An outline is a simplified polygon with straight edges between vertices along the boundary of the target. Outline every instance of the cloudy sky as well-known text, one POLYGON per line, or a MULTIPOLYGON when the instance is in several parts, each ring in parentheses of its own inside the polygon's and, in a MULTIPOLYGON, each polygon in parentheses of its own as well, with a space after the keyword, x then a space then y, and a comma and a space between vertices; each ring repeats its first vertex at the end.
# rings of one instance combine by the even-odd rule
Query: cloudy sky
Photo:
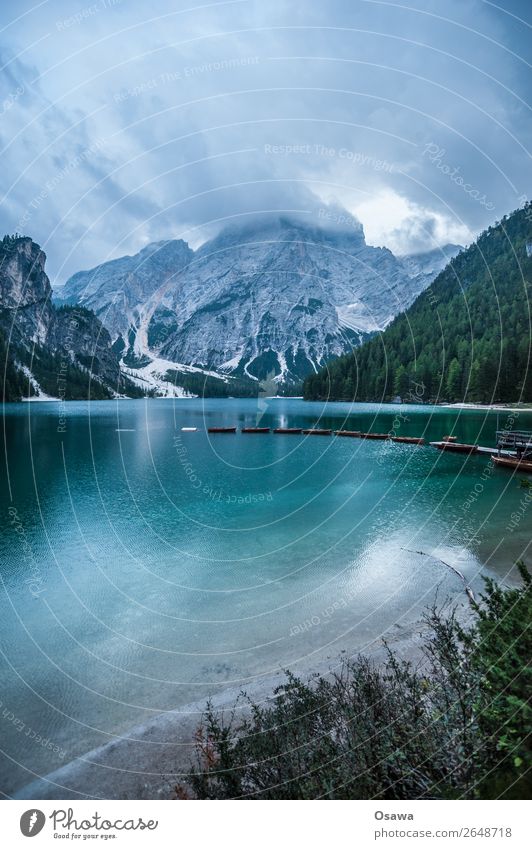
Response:
POLYGON ((431 248, 449 241, 466 243, 488 224, 520 205, 532 191, 531 120, 532 7, 529 0, 292 0, 231 0, 222 3, 197 0, 40 0, 3 0, 0 10, 0 104, 1 184, 0 231, 28 233, 46 249, 51 280, 64 281, 70 274, 164 238, 182 237, 195 247, 228 222, 273 210, 296 210, 318 224, 327 209, 339 216, 338 205, 363 222, 368 242, 402 253, 431 248))

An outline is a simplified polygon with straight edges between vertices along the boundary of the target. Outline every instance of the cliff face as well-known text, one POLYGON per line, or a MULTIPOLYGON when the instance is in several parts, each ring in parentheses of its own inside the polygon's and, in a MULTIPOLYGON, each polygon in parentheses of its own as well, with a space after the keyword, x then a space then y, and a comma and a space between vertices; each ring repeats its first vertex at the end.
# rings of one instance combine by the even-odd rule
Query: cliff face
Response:
POLYGON ((279 216, 265 217, 247 224, 231 225, 194 253, 183 241, 157 242, 137 254, 102 264, 91 271, 76 273, 54 297, 64 303, 79 303, 94 310, 117 342, 126 366, 136 368, 159 362, 167 368, 179 364, 256 381, 274 375, 277 381, 297 381, 333 358, 352 350, 373 332, 382 329, 425 288, 448 259, 444 253, 399 260, 389 250, 366 245, 362 225, 339 228, 312 225, 302 219, 279 216))
MULTIPOLYGON (((407 310, 396 318, 378 339, 370 340, 357 351, 356 357, 348 355, 307 379, 304 389, 306 399, 354 400, 361 401, 386 401, 394 396, 413 397, 432 402, 511 403, 532 401, 532 370, 530 366, 531 315, 530 308, 530 292, 532 276, 532 258, 527 247, 532 241, 532 204, 528 203, 484 231, 475 242, 456 256, 407 310)), ((434 267, 434 257, 425 255, 414 259, 421 268, 434 267)))
POLYGON ((81 368, 89 371, 92 376, 104 381, 109 388, 115 391, 120 391, 120 368, 118 359, 112 348, 110 335, 93 312, 82 307, 66 307, 55 311, 46 338, 46 346, 55 353, 59 353, 81 368))
POLYGON ((193 252, 183 240, 170 240, 150 244, 134 256, 125 256, 102 264, 90 270, 75 273, 64 286, 53 293, 57 303, 80 304, 94 311, 111 333, 114 340, 119 336, 127 340, 130 329, 138 327, 144 318, 144 305, 152 299, 157 300, 158 292, 164 290, 169 284, 179 289, 179 277, 181 270, 192 260, 193 252))
POLYGON ((266 378, 290 385, 363 342, 370 334, 387 326, 394 316, 409 305, 457 250, 457 246, 399 259, 386 249, 366 245, 362 226, 336 229, 328 226, 313 226, 297 218, 275 216, 229 227, 194 253, 181 239, 152 243, 133 256, 126 256, 74 275, 54 296, 58 309, 52 303, 52 290, 45 269, 45 254, 29 237, 5 238, 0 244, 0 329, 8 343, 8 354, 14 366, 24 366, 34 390, 57 396, 56 373, 69 363, 70 397, 111 397, 116 393, 138 396, 144 391, 168 392, 167 371, 207 372, 225 382, 232 377, 256 386, 266 378))
POLYGON ((45 343, 53 312, 51 304, 51 285, 44 269, 46 257, 40 247, 27 236, 15 239, 4 239, 0 244, 0 309, 2 313, 2 324, 4 329, 16 344, 45 343))
POLYGON ((3 364, 9 377, 3 388, 2 397, 6 400, 15 400, 24 394, 58 396, 68 399, 95 398, 110 398, 116 393, 139 395, 135 387, 122 377, 118 359, 112 347, 109 333, 91 311, 79 306, 55 309, 51 302, 52 289, 45 271, 45 253, 28 237, 13 238, 7 237, 0 244, 0 334, 3 338, 2 351, 3 364))

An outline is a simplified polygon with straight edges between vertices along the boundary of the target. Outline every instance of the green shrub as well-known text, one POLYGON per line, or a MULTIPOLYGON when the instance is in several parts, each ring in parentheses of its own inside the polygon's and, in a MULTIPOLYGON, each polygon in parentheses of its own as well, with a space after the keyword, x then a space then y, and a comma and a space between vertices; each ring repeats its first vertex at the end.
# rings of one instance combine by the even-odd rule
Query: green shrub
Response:
POLYGON ((455 614, 431 608, 425 618, 428 629, 423 646, 423 661, 416 666, 400 659, 389 649, 386 664, 379 666, 364 656, 345 661, 340 672, 327 677, 317 676, 307 683, 288 673, 286 682, 276 690, 272 701, 264 707, 249 701, 248 710, 236 718, 236 708, 229 717, 217 714, 209 703, 196 738, 196 759, 185 784, 176 787, 176 797, 210 799, 245 798, 278 799, 354 798, 363 799, 527 798, 527 772, 531 765, 529 741, 530 713, 526 694, 530 692, 530 661, 531 577, 523 564, 518 565, 523 582, 519 589, 502 589, 490 580, 479 603, 473 603, 474 621, 468 627, 461 625, 455 614))

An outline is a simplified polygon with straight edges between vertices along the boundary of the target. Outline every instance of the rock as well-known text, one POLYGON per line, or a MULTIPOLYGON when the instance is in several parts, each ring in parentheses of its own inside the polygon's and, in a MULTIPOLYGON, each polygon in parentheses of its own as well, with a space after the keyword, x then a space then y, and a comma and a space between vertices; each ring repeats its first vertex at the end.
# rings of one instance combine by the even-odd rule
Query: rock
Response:
POLYGON ((193 252, 183 240, 170 240, 152 243, 134 256, 126 256, 102 264, 88 271, 81 271, 73 275, 63 287, 57 289, 53 295, 57 304, 80 304, 93 310, 110 332, 114 341, 120 336, 127 341, 129 330, 137 327, 145 318, 143 307, 152 299, 156 306, 158 294, 170 283, 177 289, 179 285, 179 273, 191 260, 193 252))
MULTIPOLYGON (((5 237, 0 244, 0 331, 8 342, 6 346, 10 368, 25 375, 25 386, 30 386, 39 394, 69 398, 94 397, 111 397, 117 392, 138 396, 141 392, 121 375, 119 360, 112 347, 110 334, 91 310, 78 306, 69 306, 57 309, 51 303, 52 289, 45 271, 45 254, 30 237, 5 237)), ((9 396, 5 400, 17 400, 9 396)))
POLYGON ((6 238, 0 244, 0 308, 3 314, 1 323, 6 329, 7 335, 24 344, 31 342, 44 343, 52 314, 51 299, 52 289, 44 268, 46 256, 39 246, 28 237, 6 238))
MULTIPOLYGON (((91 307, 107 327, 126 365, 146 364, 146 357, 249 378, 298 381, 333 358, 350 351, 374 332, 384 328, 396 314, 410 305, 446 262, 446 249, 412 257, 396 258, 389 250, 366 245, 362 226, 345 228, 317 227, 295 217, 271 216, 243 225, 232 225, 194 252, 182 241, 155 242, 133 257, 124 257, 70 277, 57 298, 91 307)), ((449 256, 458 248, 449 246, 449 256)))

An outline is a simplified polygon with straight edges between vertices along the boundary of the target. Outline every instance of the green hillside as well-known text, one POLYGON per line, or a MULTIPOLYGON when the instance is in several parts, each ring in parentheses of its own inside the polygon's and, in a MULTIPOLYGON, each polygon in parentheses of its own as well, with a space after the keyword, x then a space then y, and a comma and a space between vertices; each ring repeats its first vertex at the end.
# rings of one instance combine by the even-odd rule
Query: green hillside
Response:
POLYGON ((482 233, 475 243, 455 257, 407 311, 398 315, 385 331, 373 338, 351 354, 333 361, 325 368, 305 381, 304 394, 305 399, 342 399, 362 401, 386 401, 397 395, 406 400, 434 401, 501 402, 532 401, 532 381, 530 363, 531 331, 532 231, 532 203, 527 204, 482 233))

